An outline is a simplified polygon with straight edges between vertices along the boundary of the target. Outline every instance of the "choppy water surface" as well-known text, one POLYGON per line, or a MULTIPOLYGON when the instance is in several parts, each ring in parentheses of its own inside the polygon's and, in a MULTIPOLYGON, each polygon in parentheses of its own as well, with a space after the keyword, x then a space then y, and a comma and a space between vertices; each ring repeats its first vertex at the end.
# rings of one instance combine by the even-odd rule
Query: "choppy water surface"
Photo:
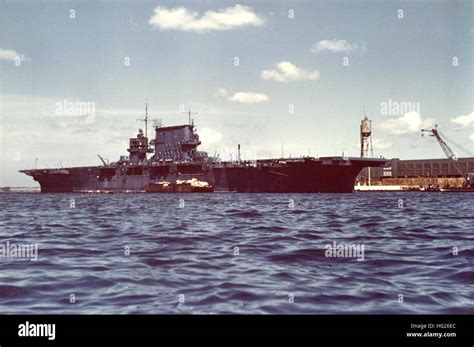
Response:
POLYGON ((38 261, 9 257, 0 257, 0 313, 7 313, 293 313, 474 313, 474 193, 384 193, 326 194, 216 194, 67 195, 1 194, 0 242, 39 244, 38 261), (364 245, 364 260, 359 262, 357 257, 326 257, 326 244, 364 245), (459 255, 453 255, 454 247, 458 247, 459 255))

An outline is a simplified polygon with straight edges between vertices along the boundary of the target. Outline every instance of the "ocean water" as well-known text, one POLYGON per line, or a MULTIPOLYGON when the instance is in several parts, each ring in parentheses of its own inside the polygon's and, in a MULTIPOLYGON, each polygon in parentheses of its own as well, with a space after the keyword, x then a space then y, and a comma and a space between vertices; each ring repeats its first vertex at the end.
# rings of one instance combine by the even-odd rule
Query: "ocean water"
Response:
POLYGON ((65 194, 1 194, 0 244, 5 251, 0 256, 0 314, 86 313, 141 314, 237 313, 248 314, 395 313, 474 313, 474 193, 365 193, 343 194, 216 194, 147 194, 87 195, 65 194), (34 253, 21 257, 11 255, 14 246, 26 245, 37 246, 37 260, 32 260, 34 253), (342 247, 342 251, 331 253, 328 245, 342 247))

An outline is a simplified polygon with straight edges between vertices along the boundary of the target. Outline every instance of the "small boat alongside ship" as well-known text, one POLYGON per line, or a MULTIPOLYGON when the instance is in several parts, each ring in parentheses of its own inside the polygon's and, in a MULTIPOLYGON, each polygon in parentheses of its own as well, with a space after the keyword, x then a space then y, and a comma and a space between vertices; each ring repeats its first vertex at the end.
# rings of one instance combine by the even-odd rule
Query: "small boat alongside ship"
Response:
POLYGON ((148 184, 145 188, 145 192, 150 193, 210 193, 214 191, 214 187, 207 182, 198 180, 194 178, 192 179, 183 181, 179 180, 175 182, 171 182, 165 181, 153 183, 148 184))

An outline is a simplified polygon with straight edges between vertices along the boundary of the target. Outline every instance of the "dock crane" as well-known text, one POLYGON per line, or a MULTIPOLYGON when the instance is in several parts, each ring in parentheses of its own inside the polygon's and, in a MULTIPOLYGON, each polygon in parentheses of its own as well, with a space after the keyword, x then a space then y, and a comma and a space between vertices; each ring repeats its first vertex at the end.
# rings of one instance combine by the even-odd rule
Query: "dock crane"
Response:
POLYGON ((429 136, 435 137, 445 154, 451 162, 457 171, 464 179, 467 184, 467 186, 474 187, 474 179, 473 175, 463 171, 458 162, 457 156, 443 139, 444 135, 442 135, 438 129, 438 125, 436 123, 435 126, 431 128, 423 129, 421 130, 422 136, 426 133, 429 133, 429 136))

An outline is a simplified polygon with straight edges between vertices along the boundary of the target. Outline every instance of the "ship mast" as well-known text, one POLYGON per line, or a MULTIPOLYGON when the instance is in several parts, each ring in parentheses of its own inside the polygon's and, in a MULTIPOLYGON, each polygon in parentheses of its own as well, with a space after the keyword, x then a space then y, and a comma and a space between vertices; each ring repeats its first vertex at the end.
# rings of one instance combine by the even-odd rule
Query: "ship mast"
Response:
POLYGON ((144 119, 145 123, 145 136, 147 139, 147 131, 148 115, 148 105, 146 102, 145 107, 145 114, 146 114, 144 119))
POLYGON ((145 106, 145 117, 142 119, 138 119, 136 120, 143 121, 145 122, 145 136, 147 139, 147 133, 148 117, 148 103, 146 103, 145 106))
POLYGON ((196 112, 191 112, 190 108, 188 111, 188 125, 191 125, 191 115, 194 114, 199 114, 196 112))

